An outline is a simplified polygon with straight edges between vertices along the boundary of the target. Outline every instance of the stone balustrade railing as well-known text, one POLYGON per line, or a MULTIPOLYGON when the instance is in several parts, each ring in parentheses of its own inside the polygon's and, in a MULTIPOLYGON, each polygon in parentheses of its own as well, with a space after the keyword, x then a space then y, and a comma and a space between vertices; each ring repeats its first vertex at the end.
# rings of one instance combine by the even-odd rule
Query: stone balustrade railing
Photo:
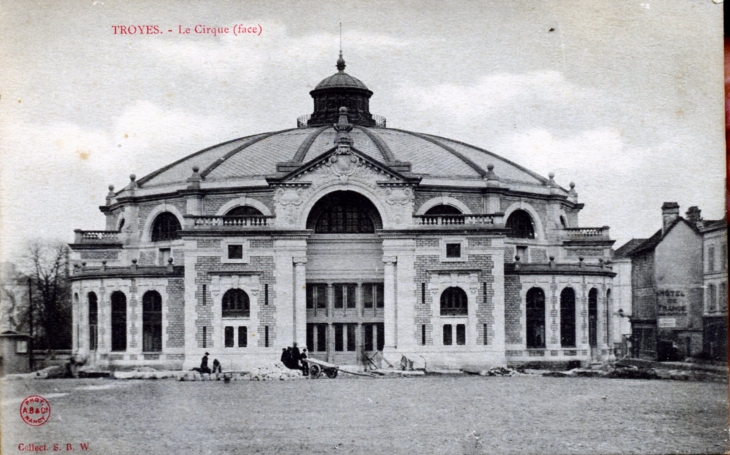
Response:
POLYGON ((595 239, 609 239, 609 226, 604 226, 602 227, 594 227, 572 228, 567 228, 563 229, 563 236, 566 240, 595 239))
POLYGON ((272 222, 273 216, 186 216, 185 218, 190 220, 192 229, 223 228, 254 228, 271 226, 272 222))
POLYGON ((75 235, 75 243, 97 243, 101 244, 116 243, 120 243, 120 231, 114 230, 77 230, 74 231, 75 235))
POLYGON ((421 226, 452 226, 475 225, 496 225, 502 223, 502 214, 462 214, 458 215, 418 215, 414 216, 416 225, 421 226))

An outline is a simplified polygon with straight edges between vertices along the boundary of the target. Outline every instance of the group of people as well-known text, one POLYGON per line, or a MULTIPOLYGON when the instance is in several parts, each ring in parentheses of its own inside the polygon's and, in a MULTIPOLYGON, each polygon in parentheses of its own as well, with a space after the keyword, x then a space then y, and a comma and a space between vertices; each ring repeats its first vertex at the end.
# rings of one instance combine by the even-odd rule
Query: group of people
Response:
POLYGON ((208 365, 208 359, 209 353, 205 351, 205 355, 201 358, 201 364, 199 368, 193 368, 192 370, 196 371, 200 373, 209 373, 207 374, 216 373, 222 373, 222 368, 220 362, 216 359, 213 360, 213 369, 211 370, 208 365))
POLYGON ((300 351, 295 341, 292 346, 282 349, 281 361, 288 369, 297 369, 301 370, 303 375, 307 377, 309 369, 308 363, 302 360, 307 359, 307 350, 305 347, 300 351))

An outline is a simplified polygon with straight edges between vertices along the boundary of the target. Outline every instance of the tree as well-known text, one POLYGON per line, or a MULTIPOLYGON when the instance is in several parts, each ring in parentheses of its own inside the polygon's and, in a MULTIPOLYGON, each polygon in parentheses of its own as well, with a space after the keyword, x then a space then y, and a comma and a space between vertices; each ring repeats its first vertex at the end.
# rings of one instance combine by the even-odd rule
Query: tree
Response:
POLYGON ((67 245, 61 241, 34 240, 29 243, 19 265, 19 269, 30 292, 30 301, 20 313, 21 326, 29 331, 32 316, 34 349, 72 349, 72 315, 71 292, 69 276, 69 250, 67 245))

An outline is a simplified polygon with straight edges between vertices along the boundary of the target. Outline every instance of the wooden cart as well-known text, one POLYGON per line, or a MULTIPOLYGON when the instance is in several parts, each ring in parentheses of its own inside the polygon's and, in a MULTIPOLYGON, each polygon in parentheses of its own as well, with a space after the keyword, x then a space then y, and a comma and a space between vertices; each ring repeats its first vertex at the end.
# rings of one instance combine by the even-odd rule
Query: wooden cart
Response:
POLYGON ((360 376, 374 377, 372 376, 374 375, 367 373, 354 372, 341 369, 338 365, 316 359, 306 358, 301 361, 308 363, 309 373, 309 377, 312 379, 317 379, 324 373, 329 378, 333 379, 337 377, 339 371, 349 374, 360 376))

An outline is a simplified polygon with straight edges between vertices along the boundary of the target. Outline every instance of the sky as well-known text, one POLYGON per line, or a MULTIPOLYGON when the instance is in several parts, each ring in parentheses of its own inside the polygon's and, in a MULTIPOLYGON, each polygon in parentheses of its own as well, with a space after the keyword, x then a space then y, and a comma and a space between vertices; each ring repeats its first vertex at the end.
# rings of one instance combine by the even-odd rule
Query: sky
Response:
POLYGON ((0 0, 0 151, 0 260, 16 260, 28 240, 42 238, 73 241, 73 229, 104 229, 104 216, 99 212, 110 183, 121 189, 133 173, 140 177, 200 149, 238 137, 295 127, 297 117, 313 112, 309 90, 334 72, 342 29, 342 46, 348 73, 362 80, 373 92, 370 112, 387 117, 388 126, 452 138, 482 147, 546 176, 551 171, 562 187, 574 181, 582 204, 580 226, 610 226, 616 248, 631 238, 651 236, 660 226, 663 201, 679 202, 681 213, 696 204, 708 220, 724 216, 724 134, 722 5, 710 0, 620 1, 334 1, 112 1, 108 0, 16 2, 0 0), (234 28, 235 24, 261 28, 261 34, 195 34, 195 26, 234 28), (121 34, 121 26, 157 26, 161 34, 121 34))

